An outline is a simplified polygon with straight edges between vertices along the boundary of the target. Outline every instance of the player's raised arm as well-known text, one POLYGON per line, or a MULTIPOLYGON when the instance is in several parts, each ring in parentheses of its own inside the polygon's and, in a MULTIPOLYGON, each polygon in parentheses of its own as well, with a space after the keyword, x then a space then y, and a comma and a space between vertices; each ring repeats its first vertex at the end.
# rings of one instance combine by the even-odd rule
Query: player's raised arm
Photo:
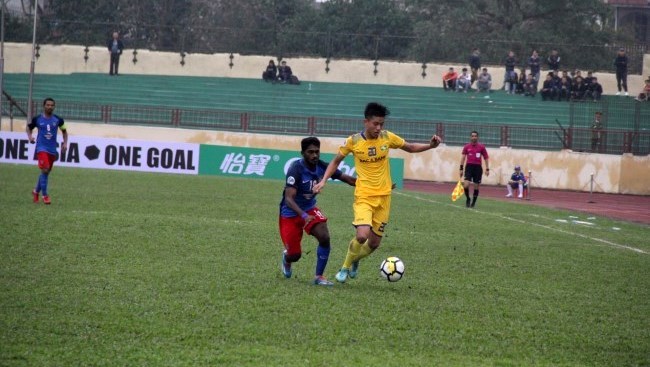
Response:
POLYGON ((421 152, 438 147, 442 140, 441 138, 434 134, 428 144, 420 143, 411 143, 407 142, 400 148, 403 150, 410 153, 414 153, 421 152))
POLYGON ((345 157, 341 153, 337 153, 335 157, 329 164, 327 168, 321 181, 314 185, 312 191, 315 193, 319 193, 325 185, 327 181, 336 171, 338 167, 341 162, 345 157))

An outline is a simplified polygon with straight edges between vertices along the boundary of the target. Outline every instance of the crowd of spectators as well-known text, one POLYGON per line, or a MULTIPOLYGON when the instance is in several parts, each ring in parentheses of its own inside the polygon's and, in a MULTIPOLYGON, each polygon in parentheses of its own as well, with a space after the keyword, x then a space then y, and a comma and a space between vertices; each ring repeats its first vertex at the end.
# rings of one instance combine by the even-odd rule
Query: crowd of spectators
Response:
MULTIPOLYGON (((505 70, 502 89, 508 94, 515 94, 535 98, 539 93, 543 101, 599 101, 603 94, 603 88, 595 74, 590 70, 585 77, 580 70, 569 71, 561 68, 562 58, 557 50, 552 50, 545 60, 540 57, 537 51, 533 50, 531 54, 522 65, 517 58, 514 51, 509 51, 503 62, 505 70), (546 65, 546 72, 542 73, 543 64, 546 65)), ((452 66, 443 76, 443 88, 448 91, 465 92, 472 91, 489 93, 492 88, 492 78, 485 67, 481 69, 480 49, 474 48, 469 58, 470 75, 467 68, 463 68, 461 74, 457 73, 452 66)), ((627 85, 627 57, 624 50, 620 48, 614 60, 613 65, 616 70, 616 75, 618 92, 615 94, 628 96, 627 85)), ((646 82, 646 86, 636 100, 650 100, 650 77, 646 82)))

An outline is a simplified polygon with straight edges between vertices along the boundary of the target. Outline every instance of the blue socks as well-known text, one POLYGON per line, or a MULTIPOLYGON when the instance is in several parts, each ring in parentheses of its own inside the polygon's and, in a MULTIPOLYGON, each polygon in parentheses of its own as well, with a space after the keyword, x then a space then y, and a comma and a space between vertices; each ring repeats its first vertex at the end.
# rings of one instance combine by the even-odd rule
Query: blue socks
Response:
POLYGON ((47 196, 48 195, 47 191, 48 179, 48 174, 41 173, 38 179, 37 184, 35 190, 38 193, 42 191, 43 196, 47 196))
POLYGON ((317 251, 316 255, 317 255, 316 271, 315 275, 318 276, 322 276, 328 261, 329 256, 330 252, 330 246, 324 247, 320 245, 317 247, 317 251))

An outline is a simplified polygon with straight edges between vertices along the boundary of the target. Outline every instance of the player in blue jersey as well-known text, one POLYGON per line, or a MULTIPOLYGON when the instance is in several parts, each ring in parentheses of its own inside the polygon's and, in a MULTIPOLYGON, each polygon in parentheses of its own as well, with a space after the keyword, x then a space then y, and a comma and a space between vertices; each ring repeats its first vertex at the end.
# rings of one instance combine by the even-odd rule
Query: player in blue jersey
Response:
MULTIPOLYGON (((295 161, 291 164, 287 172, 283 198, 280 204, 279 226, 280 234, 284 247, 281 270, 285 278, 290 278, 292 274, 291 264, 299 260, 302 254, 301 243, 303 231, 315 237, 318 241, 316 270, 313 282, 316 285, 323 285, 330 286, 334 284, 327 280, 323 275, 330 254, 330 237, 327 225, 327 218, 316 205, 316 194, 312 192, 313 186, 321 180, 328 164, 320 160, 320 140, 315 137, 303 138, 301 145, 301 154, 303 158, 295 161)), ((331 176, 354 187, 356 178, 343 174, 339 169, 331 176)))
POLYGON ((62 131, 63 141, 61 145, 61 150, 63 154, 67 148, 68 134, 63 119, 53 113, 55 108, 55 101, 51 98, 46 98, 43 103, 43 113, 33 118, 31 122, 27 126, 27 135, 30 143, 36 143, 36 154, 38 161, 38 166, 41 172, 35 188, 32 192, 34 202, 39 203, 39 195, 42 191, 43 198, 43 202, 48 205, 52 203, 48 194, 48 177, 58 156, 57 147, 57 136, 59 128, 62 131), (37 137, 34 139, 32 132, 34 128, 38 129, 37 137))

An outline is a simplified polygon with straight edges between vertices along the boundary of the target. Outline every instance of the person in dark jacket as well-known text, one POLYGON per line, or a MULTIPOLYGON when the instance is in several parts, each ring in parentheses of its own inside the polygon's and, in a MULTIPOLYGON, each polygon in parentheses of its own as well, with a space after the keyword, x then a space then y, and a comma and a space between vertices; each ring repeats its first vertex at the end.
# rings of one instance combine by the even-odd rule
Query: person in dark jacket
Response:
POLYGON ((107 43, 107 47, 110 54, 110 60, 109 75, 118 75, 119 60, 124 48, 123 42, 119 38, 119 32, 113 32, 112 37, 107 43))
POLYGON ((572 87, 571 83, 568 79, 568 76, 563 76, 559 85, 558 98, 559 102, 566 98, 566 101, 569 101, 571 99, 571 95, 572 87))
POLYGON ((267 82, 276 82, 278 77, 277 76, 277 68, 274 62, 274 60, 270 60, 267 66, 265 71, 264 71, 262 76, 264 81, 267 82))
POLYGON ((471 71, 471 83, 473 84, 478 78, 478 74, 481 67, 480 52, 478 48, 475 48, 470 56, 469 60, 469 64, 471 71))
POLYGON ((557 74, 560 68, 560 57, 557 50, 552 50, 550 55, 548 56, 547 61, 548 69, 554 71, 557 76, 557 74))
POLYGON ((625 92, 625 96, 628 96, 627 82, 628 60, 624 48, 620 48, 617 55, 616 59, 614 60, 614 64, 616 68, 616 73, 617 87, 618 91, 615 95, 621 95, 621 86, 625 92))
POLYGON ((572 87, 572 100, 575 101, 579 101, 583 100, 586 92, 586 85, 585 85, 581 76, 576 76, 572 87))
POLYGON ((511 90, 514 94, 514 86, 512 86, 513 78, 516 82, 516 77, 515 66, 517 62, 513 51, 509 51, 508 55, 504 62, 505 69, 504 78, 504 88, 507 94, 511 94, 511 90))
POLYGON ((591 83, 587 84, 587 89, 585 95, 585 99, 590 99, 594 101, 594 102, 600 100, 603 92, 603 90, 602 86, 598 81, 597 77, 593 76, 591 79, 591 83))
POLYGON ((556 94, 555 83, 553 79, 552 72, 550 72, 546 77, 546 79, 543 83, 542 89, 541 89, 540 93, 542 97, 542 100, 548 100, 546 99, 555 100, 556 94))
POLYGON ((288 66, 286 61, 282 61, 280 66, 278 69, 278 76, 281 83, 292 84, 296 84, 296 85, 300 84, 300 82, 296 76, 294 75, 290 66, 288 66))
POLYGON ((541 61, 536 50, 533 50, 531 56, 528 60, 528 67, 532 75, 535 82, 535 87, 536 89, 540 80, 541 68, 541 61))

